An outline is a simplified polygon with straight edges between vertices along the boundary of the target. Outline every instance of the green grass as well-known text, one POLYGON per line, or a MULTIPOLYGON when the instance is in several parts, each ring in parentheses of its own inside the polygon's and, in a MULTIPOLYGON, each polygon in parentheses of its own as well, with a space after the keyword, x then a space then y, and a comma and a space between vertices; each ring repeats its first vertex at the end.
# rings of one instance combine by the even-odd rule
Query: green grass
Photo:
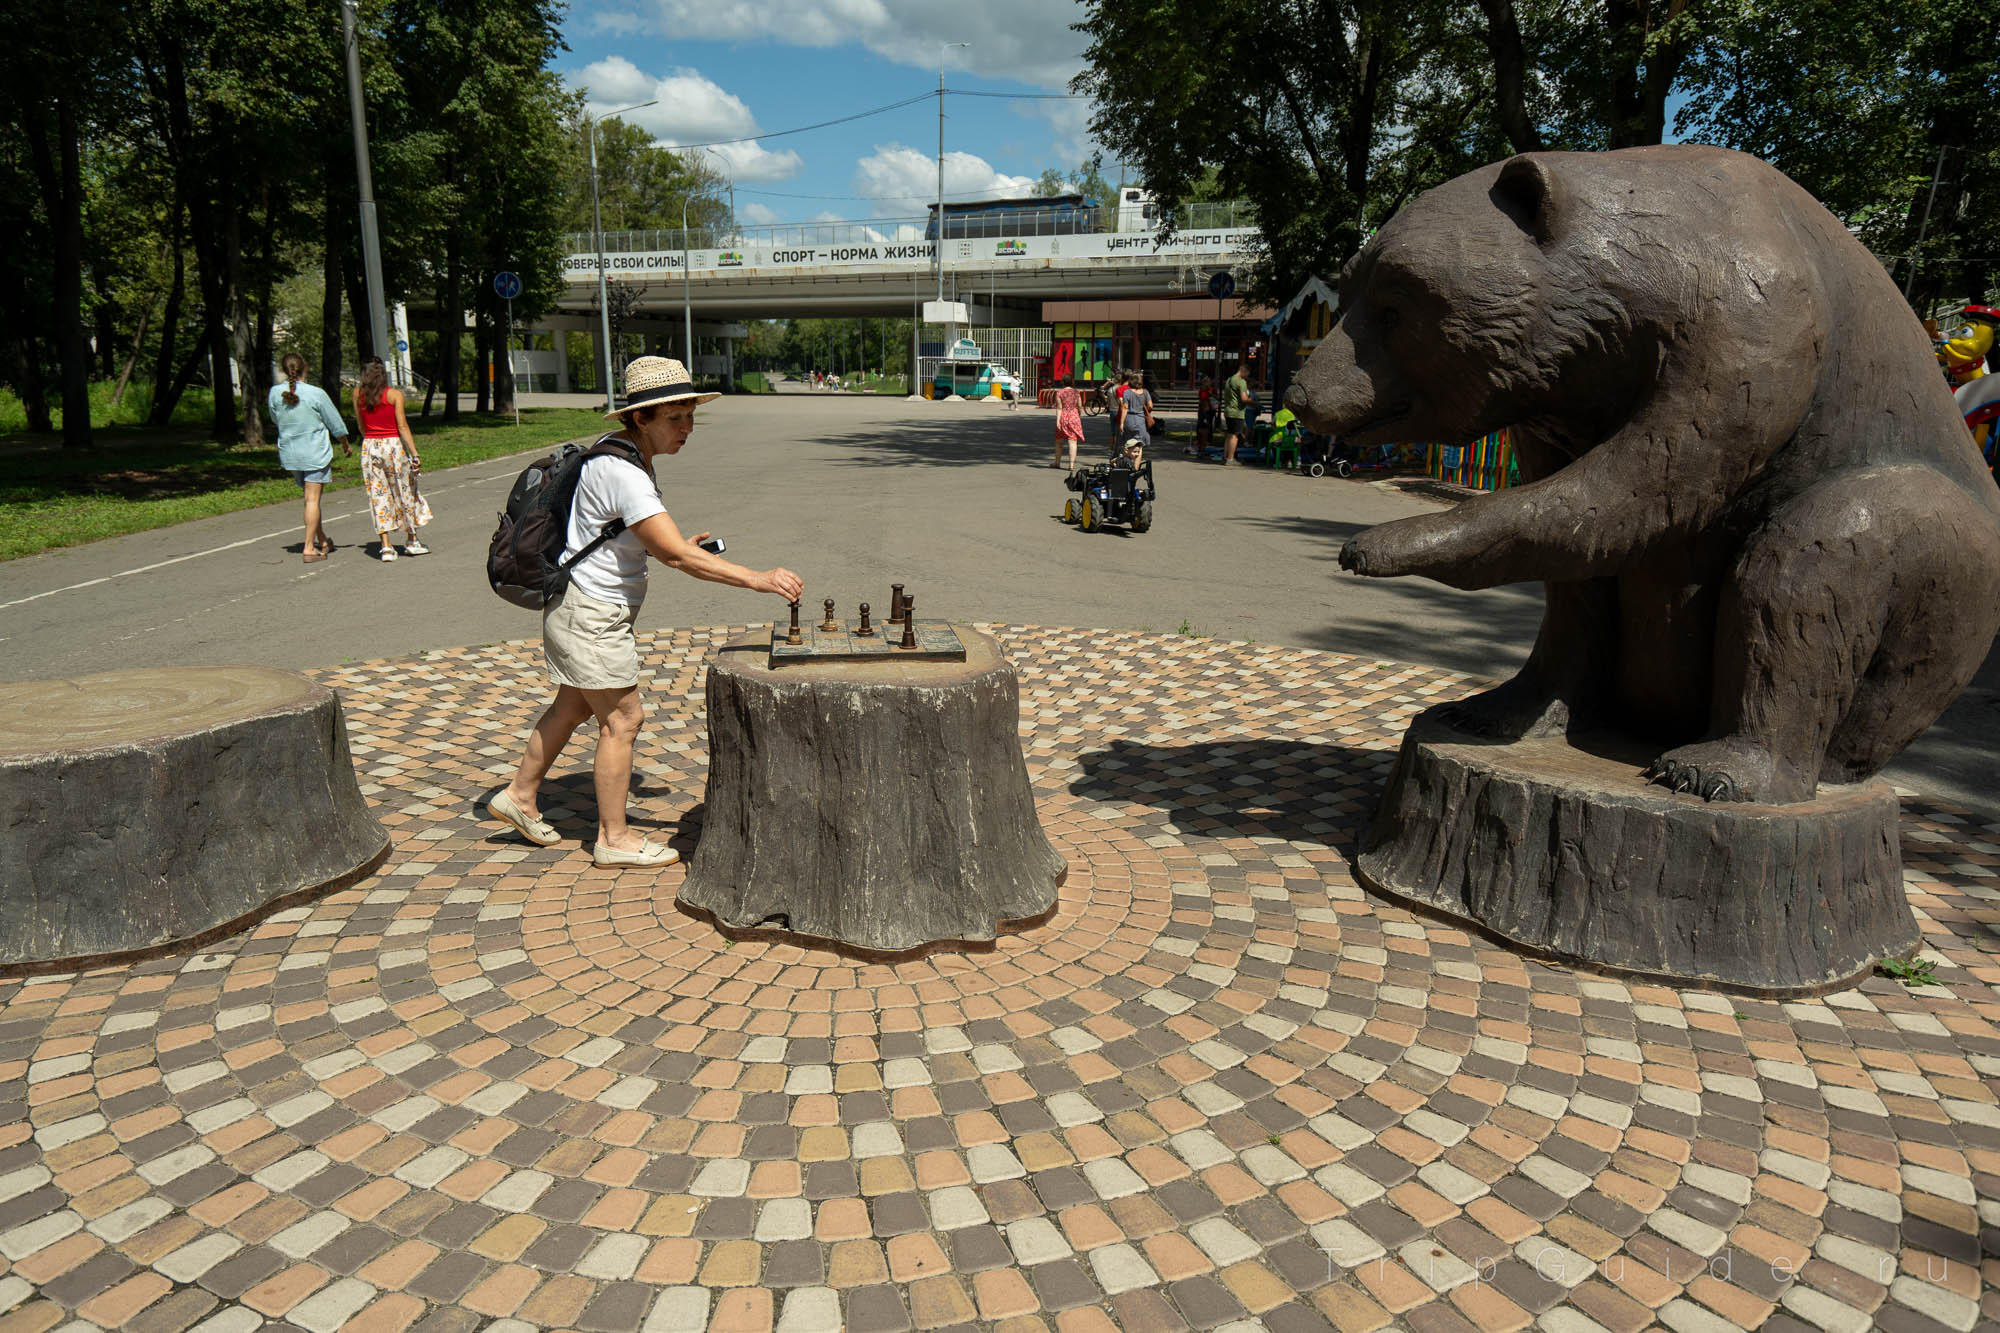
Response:
POLYGON ((1935 976, 1936 961, 1931 959, 1885 959, 1877 966, 1881 972, 1901 982, 1909 989, 1929 985, 1943 985, 1935 976))
MULTIPOLYGON (((299 485, 278 467, 276 445, 251 446, 210 442, 183 426, 156 430, 115 425, 98 432, 100 448, 87 454, 67 451, 39 436, 0 435, 0 560, 298 498, 299 485)), ((523 409, 519 428, 509 417, 466 417, 453 426, 412 419, 426 474, 598 433, 606 423, 591 409, 523 409)), ((360 485, 359 446, 351 459, 336 451, 330 492, 360 485)))
POLYGON ((738 387, 741 392, 754 395, 770 394, 775 392, 763 372, 749 371, 738 376, 738 387))

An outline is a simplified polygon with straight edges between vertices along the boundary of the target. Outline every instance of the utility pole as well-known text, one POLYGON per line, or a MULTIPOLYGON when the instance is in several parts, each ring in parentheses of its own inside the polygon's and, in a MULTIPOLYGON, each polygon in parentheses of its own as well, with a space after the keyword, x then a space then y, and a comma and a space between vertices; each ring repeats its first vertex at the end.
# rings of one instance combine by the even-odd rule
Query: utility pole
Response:
MULTIPOLYGON (((970 47, 970 42, 941 43, 938 95, 938 136, 936 237, 937 301, 944 302, 944 260, 945 222, 943 194, 945 113, 944 106, 945 87, 944 76, 945 53, 948 49, 970 47)), ((948 326, 946 351, 948 355, 956 338, 955 321, 948 326)))
MULTIPOLYGON (((400 366, 401 359, 390 345, 375 204, 369 155, 355 7, 355 0, 343 0, 341 5, 352 128, 357 165, 360 222, 369 328, 373 350, 395 372, 400 366)), ((440 312, 441 327, 452 316, 440 312)))
POLYGON ((585 112, 584 117, 589 153, 593 223, 596 248, 601 324, 601 351, 600 362, 606 412, 611 411, 615 405, 607 280, 595 144, 595 125, 599 120, 657 104, 657 98, 594 117, 585 112))

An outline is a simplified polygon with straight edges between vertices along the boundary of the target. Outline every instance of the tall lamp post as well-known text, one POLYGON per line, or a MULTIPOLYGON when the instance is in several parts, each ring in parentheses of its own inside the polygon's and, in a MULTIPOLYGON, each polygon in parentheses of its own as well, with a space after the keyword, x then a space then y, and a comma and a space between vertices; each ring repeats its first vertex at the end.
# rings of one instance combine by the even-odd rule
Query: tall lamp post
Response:
MULTIPOLYGON (((943 210, 944 138, 944 96, 945 92, 944 67, 949 49, 970 47, 970 42, 941 42, 938 96, 939 130, 938 135, 936 237, 937 302, 944 302, 944 263, 945 217, 943 210)), ((947 344, 956 341, 955 321, 948 326, 947 344)), ((948 355, 951 349, 949 344, 946 349, 948 355)))
MULTIPOLYGON (((691 192, 684 192, 682 203, 683 226, 682 231, 683 286, 684 294, 684 352, 687 358, 687 369, 692 383, 696 375, 694 350, 692 342, 691 303, 691 291, 688 205, 692 196, 691 192)), ((733 181, 731 187, 733 224, 733 181)))
POLYGON ((353 137, 357 164, 360 223, 371 342, 376 356, 383 357, 387 364, 399 370, 403 361, 390 344, 375 203, 373 195, 360 62, 355 0, 342 0, 342 18, 353 137))
POLYGON ((597 121, 656 104, 657 98, 592 117, 587 112, 584 116, 588 146, 594 235, 596 252, 601 324, 601 372, 605 397, 605 409, 608 413, 616 406, 612 377, 612 363, 606 270, 594 131, 597 121))

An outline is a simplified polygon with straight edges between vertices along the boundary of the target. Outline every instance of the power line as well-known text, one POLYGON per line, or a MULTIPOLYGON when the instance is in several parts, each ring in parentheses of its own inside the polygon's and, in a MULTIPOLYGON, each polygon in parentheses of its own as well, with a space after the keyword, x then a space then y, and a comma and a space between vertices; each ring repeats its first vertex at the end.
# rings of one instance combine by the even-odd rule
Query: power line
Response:
POLYGON ((1087 95, 1068 93, 1033 94, 967 90, 946 88, 946 95, 990 98, 1010 100, 1090 100, 1087 95))
POLYGON ((727 146, 755 142, 809 132, 885 113, 927 100, 936 94, 927 92, 903 100, 844 116, 801 127, 725 140, 668 145, 675 150, 727 146))

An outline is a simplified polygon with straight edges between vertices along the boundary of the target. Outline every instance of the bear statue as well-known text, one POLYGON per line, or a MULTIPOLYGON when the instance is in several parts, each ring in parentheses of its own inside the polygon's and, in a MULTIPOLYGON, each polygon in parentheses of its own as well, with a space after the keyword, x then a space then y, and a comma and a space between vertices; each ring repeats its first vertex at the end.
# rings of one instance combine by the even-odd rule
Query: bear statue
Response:
POLYGON ((1468 590, 1536 579, 1545 583, 1545 615, 1527 665, 1507 683, 1451 706, 1456 729, 1500 740, 1615 730, 1658 747, 1645 778, 1710 800, 1782 804, 1812 800, 1819 782, 1852 783, 1875 773, 1934 721, 1976 673, 2000 629, 2000 497, 1938 373, 1927 335, 1877 260, 1809 193, 1756 157, 1704 146, 1521 155, 1452 180, 1414 200, 1369 240, 1341 275, 1337 323, 1301 370, 1285 401, 1312 427, 1356 443, 1469 440, 1509 427, 1523 484, 1362 531, 1340 551, 1341 565, 1365 576, 1421 575, 1468 590))

